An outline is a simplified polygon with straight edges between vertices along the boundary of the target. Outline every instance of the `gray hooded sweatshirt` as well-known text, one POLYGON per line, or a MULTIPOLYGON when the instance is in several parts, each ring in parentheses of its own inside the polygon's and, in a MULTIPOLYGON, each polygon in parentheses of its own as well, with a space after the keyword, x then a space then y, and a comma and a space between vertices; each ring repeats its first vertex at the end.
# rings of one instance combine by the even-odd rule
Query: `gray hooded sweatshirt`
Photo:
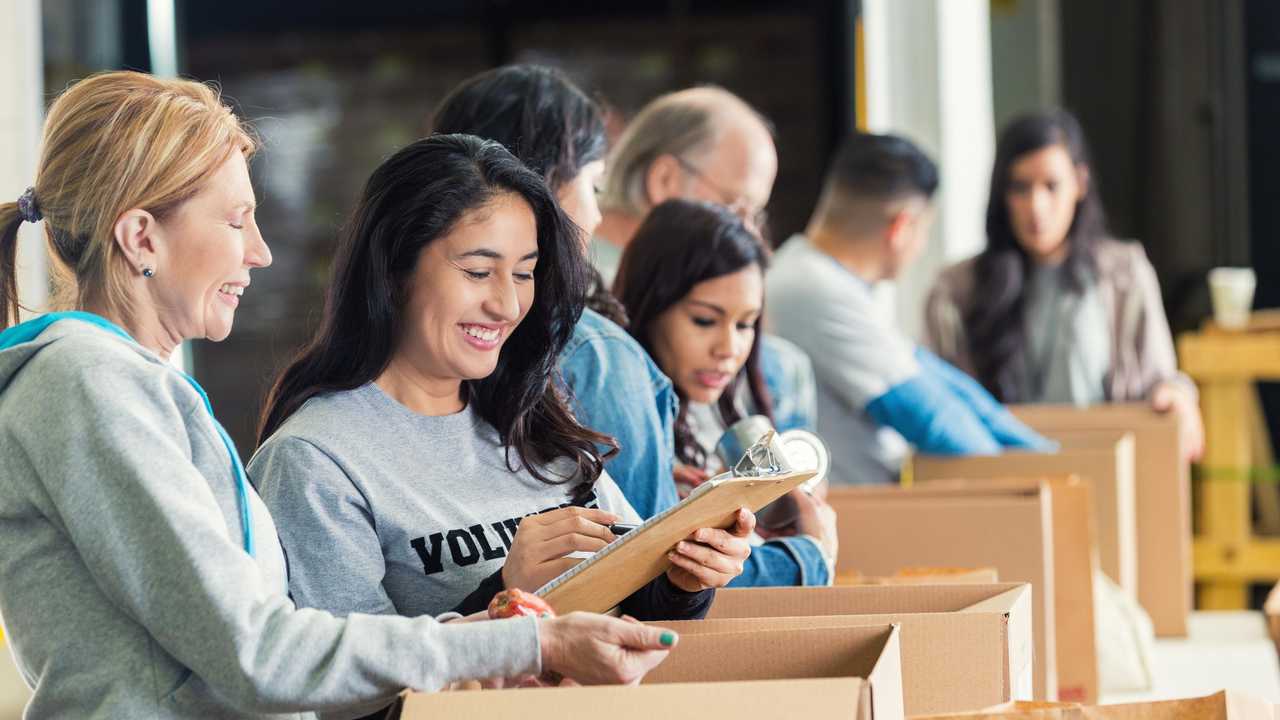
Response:
POLYGON ((34 692, 26 718, 233 718, 296 717, 309 711, 382 706, 404 687, 432 691, 451 681, 541 672, 537 626, 534 620, 440 624, 436 619, 352 614, 342 620, 314 609, 297 609, 287 594, 286 565, 270 515, 251 488, 248 493, 257 552, 252 556, 242 548, 241 515, 230 457, 201 398, 184 377, 154 354, 108 330, 74 318, 56 321, 35 338, 15 341, 13 332, 0 333, 0 611, 18 668, 34 692))

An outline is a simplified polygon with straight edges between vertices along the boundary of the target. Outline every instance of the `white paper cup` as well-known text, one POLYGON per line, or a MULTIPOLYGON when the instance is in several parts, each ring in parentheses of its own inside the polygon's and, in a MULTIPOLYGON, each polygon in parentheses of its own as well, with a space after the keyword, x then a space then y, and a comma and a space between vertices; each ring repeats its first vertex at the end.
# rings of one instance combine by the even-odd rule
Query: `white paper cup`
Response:
POLYGON ((1256 275, 1252 268, 1241 268, 1219 267, 1211 270, 1208 275, 1212 306, 1215 321, 1220 327, 1228 329, 1244 329, 1248 326, 1256 284, 1256 275))

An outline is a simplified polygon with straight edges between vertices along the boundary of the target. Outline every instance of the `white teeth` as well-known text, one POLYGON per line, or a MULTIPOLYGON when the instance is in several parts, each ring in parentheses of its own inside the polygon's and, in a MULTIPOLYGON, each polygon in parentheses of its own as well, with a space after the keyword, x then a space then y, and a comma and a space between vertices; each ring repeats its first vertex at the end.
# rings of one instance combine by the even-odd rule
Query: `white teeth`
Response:
POLYGON ((242 286, 227 284, 225 284, 219 288, 220 292, 237 296, 242 296, 244 289, 242 286))
POLYGON ((491 342, 497 339, 500 333, 496 330, 483 328, 475 326, 464 326, 463 331, 467 334, 487 342, 491 342))

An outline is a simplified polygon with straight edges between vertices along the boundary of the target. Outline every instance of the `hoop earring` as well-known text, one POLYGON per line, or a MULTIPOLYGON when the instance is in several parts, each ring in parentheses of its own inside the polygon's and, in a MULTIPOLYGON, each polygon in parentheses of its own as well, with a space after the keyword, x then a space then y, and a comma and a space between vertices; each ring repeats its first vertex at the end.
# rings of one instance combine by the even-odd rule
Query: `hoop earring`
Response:
POLYGON ((152 269, 148 267, 144 267, 142 270, 142 274, 145 278, 149 278, 153 277, 155 273, 152 269))

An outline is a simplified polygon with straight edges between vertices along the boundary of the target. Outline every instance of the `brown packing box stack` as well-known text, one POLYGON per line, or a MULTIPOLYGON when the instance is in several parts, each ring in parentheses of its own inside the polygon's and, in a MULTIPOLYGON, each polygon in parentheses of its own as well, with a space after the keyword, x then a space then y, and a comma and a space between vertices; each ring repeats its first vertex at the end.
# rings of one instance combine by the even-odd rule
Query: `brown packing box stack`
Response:
POLYGON ((1093 485, 1097 539, 1101 569, 1122 588, 1136 599, 1138 586, 1135 491, 1134 439, 1130 432, 1104 430, 1077 434, 1056 453, 1012 452, 997 456, 954 457, 920 456, 913 457, 913 481, 919 483, 935 480, 1008 478, 1027 478, 1075 475, 1089 480, 1093 485))
POLYGON ((886 586, 734 589, 720 590, 704 624, 732 619, 753 618, 772 626, 819 627, 834 624, 898 624, 901 629, 903 690, 906 713, 911 714, 972 710, 1031 695, 1032 673, 1031 588, 1026 583, 974 585, 886 586))
POLYGON ((1050 703, 1012 703, 1007 706, 995 707, 980 712, 917 716, 912 720, 1276 720, 1280 719, 1280 708, 1250 695, 1231 691, 1223 691, 1204 697, 1097 706, 1050 703))
POLYGON ((1091 701, 1097 697, 1097 663, 1094 632, 1092 571, 1097 562, 1092 536, 1092 502, 1086 481, 1007 481, 937 483, 909 488, 832 488, 828 499, 839 516, 840 550, 837 571, 857 569, 868 573, 887 573, 906 565, 988 565, 996 567, 1003 581, 1032 583, 1035 652, 1035 698, 1091 701))
POLYGON ((1097 405, 1086 409, 1049 405, 1016 405, 1010 407, 1014 414, 1040 432, 1071 447, 1080 431, 1121 430, 1132 432, 1135 439, 1135 494, 1137 513, 1138 572, 1138 600, 1151 617, 1157 635, 1163 637, 1184 637, 1187 632, 1186 622, 1193 605, 1193 581, 1191 561, 1190 466, 1184 462, 1178 420, 1171 414, 1158 414, 1142 403, 1097 405))

